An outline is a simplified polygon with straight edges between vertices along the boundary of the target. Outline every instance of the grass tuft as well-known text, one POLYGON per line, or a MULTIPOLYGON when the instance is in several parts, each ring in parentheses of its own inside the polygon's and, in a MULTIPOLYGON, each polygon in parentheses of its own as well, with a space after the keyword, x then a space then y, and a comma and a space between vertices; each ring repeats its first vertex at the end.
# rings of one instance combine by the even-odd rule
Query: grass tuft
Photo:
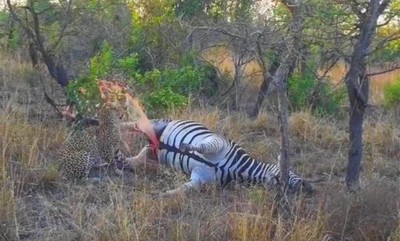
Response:
MULTIPOLYGON (((347 155, 348 135, 343 127, 348 125, 341 119, 318 118, 306 111, 292 113, 290 118, 291 144, 291 158, 295 171, 303 176, 318 180, 316 197, 294 199, 291 215, 283 213, 274 199, 274 192, 261 187, 233 185, 223 190, 217 187, 208 187, 200 192, 194 192, 185 197, 159 198, 157 194, 177 187, 189 179, 185 176, 163 168, 154 172, 139 170, 122 178, 111 176, 99 182, 66 183, 59 177, 58 162, 55 153, 65 139, 67 131, 63 124, 42 108, 32 104, 29 88, 37 79, 31 66, 17 57, 0 59, 0 71, 6 80, 0 88, 1 105, 0 118, 0 239, 9 240, 238 240, 330 240, 383 240, 400 241, 400 193, 398 186, 400 172, 398 162, 400 155, 399 129, 394 115, 374 120, 367 120, 365 124, 365 152, 361 177, 363 188, 359 193, 349 194, 343 190, 347 155), (11 93, 23 93, 20 97, 10 98, 11 93), (33 110, 36 116, 32 118, 33 110)), ((211 129, 235 141, 248 151, 250 155, 260 160, 275 164, 279 146, 279 128, 276 114, 261 113, 256 120, 251 120, 242 113, 233 113, 210 107, 196 108, 189 106, 187 110, 169 114, 172 119, 190 119, 202 122, 211 129)), ((124 137, 126 143, 125 148, 135 154, 146 144, 142 137, 127 133, 124 137)))

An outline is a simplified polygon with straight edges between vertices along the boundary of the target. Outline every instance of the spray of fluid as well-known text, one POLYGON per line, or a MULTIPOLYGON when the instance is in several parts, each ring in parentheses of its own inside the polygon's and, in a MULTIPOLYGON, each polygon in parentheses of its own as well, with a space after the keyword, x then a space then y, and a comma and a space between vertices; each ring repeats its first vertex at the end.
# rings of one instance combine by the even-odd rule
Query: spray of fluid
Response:
POLYGON ((124 111, 124 108, 127 113, 128 120, 136 125, 141 132, 143 132, 152 143, 154 147, 158 147, 159 143, 151 123, 144 112, 140 105, 138 100, 128 92, 128 88, 124 85, 120 83, 113 82, 107 81, 99 81, 99 87, 101 95, 101 99, 105 101, 110 104, 120 103, 119 107, 124 111))

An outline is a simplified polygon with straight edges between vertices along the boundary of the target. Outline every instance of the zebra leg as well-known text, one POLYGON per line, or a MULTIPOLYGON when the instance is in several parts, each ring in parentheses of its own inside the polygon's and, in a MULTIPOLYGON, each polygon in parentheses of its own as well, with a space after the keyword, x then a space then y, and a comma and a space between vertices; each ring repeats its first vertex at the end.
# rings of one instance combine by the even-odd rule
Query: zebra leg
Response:
POLYGON ((160 195, 163 197, 168 197, 176 195, 183 195, 190 191, 191 190, 198 189, 202 186, 206 184, 216 182, 216 178, 215 171, 213 168, 205 167, 195 167, 191 173, 191 177, 189 182, 187 182, 172 190, 169 190, 162 194, 160 195))
POLYGON ((200 153, 203 154, 212 154, 220 152, 225 146, 225 140, 220 137, 216 135, 212 135, 214 136, 207 138, 201 143, 197 145, 195 145, 183 143, 180 144, 179 149, 184 153, 191 151, 195 151, 200 153))
MULTIPOLYGON (((300 191, 304 191, 308 194, 313 194, 315 191, 315 187, 309 182, 305 180, 299 176, 295 174, 292 170, 289 170, 289 179, 288 184, 289 190, 293 193, 297 193, 300 191)), ((281 160, 281 156, 279 153, 277 158, 278 160, 278 167, 281 160)))
POLYGON ((313 185, 309 182, 298 176, 291 171, 289 171, 289 190, 293 193, 305 192, 307 194, 313 194, 315 191, 315 189, 313 185))
MULTIPOLYGON (((291 193, 299 193, 304 192, 307 194, 312 194, 315 192, 315 188, 310 182, 305 180, 296 174, 291 170, 289 170, 289 177, 287 185, 288 191, 291 193)), ((276 177, 278 181, 276 184, 278 185, 278 186, 282 184, 279 180, 279 173, 276 177)))
POLYGON ((151 168, 158 167, 159 165, 157 161, 152 157, 152 150, 150 146, 149 145, 142 148, 142 150, 136 156, 130 157, 125 157, 121 151, 117 151, 115 158, 116 164, 118 168, 118 169, 123 170, 121 169, 129 170, 133 171, 134 170, 139 166, 144 164, 145 165, 151 168))

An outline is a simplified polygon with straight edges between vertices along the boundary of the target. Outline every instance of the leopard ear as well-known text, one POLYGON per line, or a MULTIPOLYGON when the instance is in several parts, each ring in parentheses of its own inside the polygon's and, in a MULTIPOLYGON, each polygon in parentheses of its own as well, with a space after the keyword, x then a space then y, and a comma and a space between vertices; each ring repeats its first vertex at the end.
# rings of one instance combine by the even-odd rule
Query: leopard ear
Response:
POLYGON ((117 149, 114 153, 114 158, 116 162, 120 161, 124 161, 124 160, 126 157, 123 152, 119 149, 117 149))

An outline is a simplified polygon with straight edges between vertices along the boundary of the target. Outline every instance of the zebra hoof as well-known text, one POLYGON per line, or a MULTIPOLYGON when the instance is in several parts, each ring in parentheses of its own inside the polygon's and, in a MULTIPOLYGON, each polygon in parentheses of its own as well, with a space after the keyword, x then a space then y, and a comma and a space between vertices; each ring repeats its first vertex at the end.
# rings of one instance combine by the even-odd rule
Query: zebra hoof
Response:
POLYGON ((301 190, 307 194, 308 195, 312 195, 316 193, 316 190, 314 185, 308 181, 304 180, 303 179, 302 184, 301 190))
POLYGON ((171 198, 175 195, 171 193, 167 191, 168 192, 163 192, 158 194, 157 197, 163 199, 167 198, 171 198))
POLYGON ((192 146, 189 144, 181 143, 179 147, 180 151, 184 153, 188 152, 192 150, 192 146))
POLYGON ((123 175, 124 171, 128 171, 133 172, 133 169, 129 167, 126 163, 120 162, 115 162, 115 168, 114 166, 115 172, 119 175, 123 175))
POLYGON ((119 169, 116 165, 114 169, 114 170, 117 175, 122 176, 124 174, 124 170, 123 169, 119 169))
POLYGON ((122 152, 118 151, 118 153, 116 153, 114 165, 114 169, 117 174, 119 175, 123 175, 124 171, 127 170, 133 172, 132 168, 129 165, 126 160, 126 158, 123 154, 122 152))
POLYGON ((312 195, 315 193, 315 189, 314 185, 313 185, 309 182, 305 180, 303 180, 290 187, 290 191, 295 194, 299 194, 312 195))

